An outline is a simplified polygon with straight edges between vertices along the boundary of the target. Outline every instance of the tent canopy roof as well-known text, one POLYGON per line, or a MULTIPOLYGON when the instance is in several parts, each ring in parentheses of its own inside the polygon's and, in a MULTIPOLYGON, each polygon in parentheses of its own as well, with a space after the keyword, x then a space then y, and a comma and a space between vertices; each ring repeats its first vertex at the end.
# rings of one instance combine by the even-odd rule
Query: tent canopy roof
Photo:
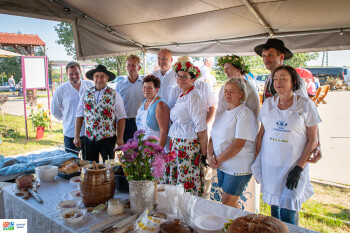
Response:
POLYGON ((131 0, 127 1, 119 0, 110 1, 106 0, 51 0, 0 0, 1 6, 0 13, 40 18, 68 22, 72 22, 75 34, 77 57, 83 59, 130 53, 138 51, 156 52, 161 48, 168 48, 176 55, 206 56, 233 53, 240 55, 252 54, 255 46, 265 42, 268 37, 280 38, 285 41, 286 46, 294 52, 303 52, 346 49, 350 49, 350 0, 229 0, 150 0, 131 0))

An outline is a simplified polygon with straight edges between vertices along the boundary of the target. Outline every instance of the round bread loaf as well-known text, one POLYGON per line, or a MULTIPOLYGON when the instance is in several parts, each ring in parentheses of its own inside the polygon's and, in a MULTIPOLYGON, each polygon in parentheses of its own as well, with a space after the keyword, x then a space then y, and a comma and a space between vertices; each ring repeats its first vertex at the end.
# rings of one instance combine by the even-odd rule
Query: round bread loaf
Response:
POLYGON ((267 216, 259 214, 260 215, 254 214, 248 214, 250 215, 243 216, 235 219, 229 227, 228 230, 229 233, 288 233, 289 231, 285 223, 284 223, 280 220, 270 216, 267 216))

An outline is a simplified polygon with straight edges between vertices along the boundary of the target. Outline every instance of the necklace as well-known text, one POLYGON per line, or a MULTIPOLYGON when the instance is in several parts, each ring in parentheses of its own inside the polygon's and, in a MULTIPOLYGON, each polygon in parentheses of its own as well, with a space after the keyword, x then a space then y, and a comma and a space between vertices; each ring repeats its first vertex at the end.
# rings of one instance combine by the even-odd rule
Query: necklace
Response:
POLYGON ((179 96, 182 97, 186 95, 191 91, 194 89, 194 85, 192 85, 192 86, 188 91, 188 92, 184 94, 183 93, 179 96))
POLYGON ((157 97, 157 94, 151 101, 149 105, 148 105, 146 110, 146 104, 149 99, 147 99, 147 100, 144 107, 146 111, 147 109, 149 108, 157 97))

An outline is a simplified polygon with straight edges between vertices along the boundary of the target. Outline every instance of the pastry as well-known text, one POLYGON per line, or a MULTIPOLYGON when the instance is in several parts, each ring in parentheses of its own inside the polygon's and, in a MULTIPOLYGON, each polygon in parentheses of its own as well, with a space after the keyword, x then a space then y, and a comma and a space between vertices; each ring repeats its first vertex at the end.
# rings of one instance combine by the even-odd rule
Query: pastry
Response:
POLYGON ((80 170, 80 168, 75 162, 69 161, 69 163, 65 163, 68 161, 64 162, 62 167, 59 168, 59 171, 65 174, 73 174, 71 173, 79 172, 80 170))
POLYGON ((228 229, 228 233, 288 233, 289 231, 285 223, 284 223, 280 220, 270 216, 267 216, 259 214, 260 215, 254 214, 250 214, 245 216, 237 218, 232 222, 228 229))
POLYGON ((33 180, 34 182, 34 176, 30 174, 25 174, 23 175, 22 175, 17 178, 16 179, 16 183, 19 189, 20 188, 31 187, 32 185, 33 180))

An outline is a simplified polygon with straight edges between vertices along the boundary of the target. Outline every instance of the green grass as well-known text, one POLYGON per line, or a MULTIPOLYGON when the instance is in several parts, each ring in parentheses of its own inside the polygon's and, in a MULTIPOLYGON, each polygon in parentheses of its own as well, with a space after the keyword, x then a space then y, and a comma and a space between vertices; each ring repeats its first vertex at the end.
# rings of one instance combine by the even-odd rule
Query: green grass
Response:
MULTIPOLYGON (((350 225, 343 222, 341 220, 350 222, 350 204, 347 199, 349 199, 350 193, 350 189, 333 187, 334 186, 322 185, 313 183, 315 194, 313 197, 303 204, 302 209, 299 216, 300 226, 309 229, 316 231, 327 233, 336 232, 334 233, 350 232, 350 225)), ((261 200, 260 209, 260 213, 266 215, 271 216, 271 208, 261 200)))
POLYGON ((44 138, 40 140, 36 140, 36 130, 33 128, 30 120, 28 120, 28 134, 29 140, 26 140, 25 125, 25 121, 24 117, 17 116, 11 115, 5 115, 5 120, 4 122, 0 116, 0 132, 2 133, 5 129, 7 130, 12 129, 15 133, 19 133, 19 136, 15 137, 5 137, 1 134, 0 155, 8 156, 15 155, 32 151, 51 147, 56 146, 63 144, 63 129, 62 124, 58 123, 52 123, 52 129, 45 129, 44 138))

